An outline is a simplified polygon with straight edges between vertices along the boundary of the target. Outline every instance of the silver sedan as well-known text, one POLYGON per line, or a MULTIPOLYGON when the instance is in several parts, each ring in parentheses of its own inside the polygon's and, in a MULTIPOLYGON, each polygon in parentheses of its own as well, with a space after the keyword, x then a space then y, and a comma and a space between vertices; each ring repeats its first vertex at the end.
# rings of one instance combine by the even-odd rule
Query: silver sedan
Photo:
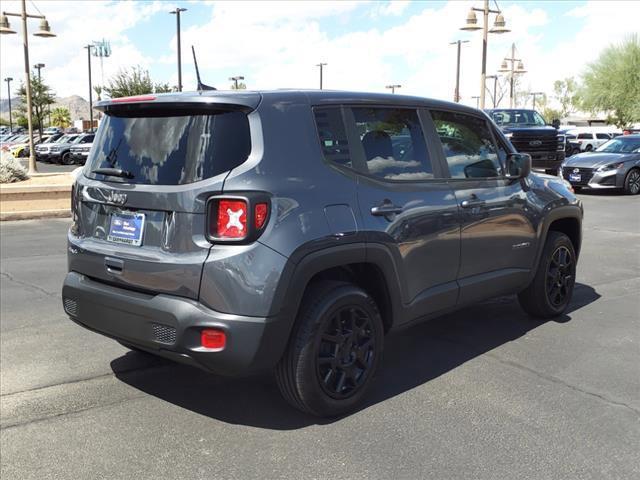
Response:
POLYGON ((600 189, 622 189, 628 194, 635 195, 640 193, 640 134, 620 136, 605 143, 592 152, 587 152, 569 157, 562 164, 558 173, 561 177, 570 182, 573 188, 577 191, 583 188, 600 189))

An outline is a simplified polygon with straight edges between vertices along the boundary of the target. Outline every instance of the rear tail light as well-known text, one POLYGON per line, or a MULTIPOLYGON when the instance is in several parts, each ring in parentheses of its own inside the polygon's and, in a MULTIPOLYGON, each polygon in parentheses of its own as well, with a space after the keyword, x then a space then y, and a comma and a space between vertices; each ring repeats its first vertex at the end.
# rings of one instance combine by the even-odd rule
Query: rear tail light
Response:
POLYGON ((201 331, 201 346, 207 349, 211 350, 215 350, 219 351, 224 349, 226 345, 226 335, 223 330, 215 329, 205 329, 201 331))
POLYGON ((257 203, 254 208, 254 215, 255 225, 256 229, 261 229, 264 225, 266 221, 268 213, 268 207, 267 203, 257 203))
POLYGON ((215 236, 219 238, 236 239, 243 239, 248 235, 247 222, 247 202, 243 200, 223 200, 221 199, 218 204, 218 211, 215 236))
POLYGON ((251 242, 258 238, 267 224, 269 216, 269 199, 265 194, 257 193, 248 193, 244 195, 212 197, 207 204, 207 235, 209 240, 215 242, 251 242))

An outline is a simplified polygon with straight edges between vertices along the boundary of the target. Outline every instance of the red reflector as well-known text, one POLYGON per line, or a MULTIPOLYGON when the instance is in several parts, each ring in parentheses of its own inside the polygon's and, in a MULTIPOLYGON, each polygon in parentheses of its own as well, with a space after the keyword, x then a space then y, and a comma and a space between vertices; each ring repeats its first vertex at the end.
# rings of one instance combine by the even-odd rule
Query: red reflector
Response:
POLYGON ((124 97, 116 98, 111 100, 112 103, 120 103, 135 102, 152 101, 156 99, 156 97, 154 96, 130 96, 128 97, 124 97))
POLYGON ((247 236, 247 203, 243 200, 220 200, 218 204, 217 229, 217 238, 228 238, 241 239, 247 236))
POLYGON ((266 221, 268 212, 266 203, 259 203, 255 205, 255 226, 257 230, 263 227, 266 221))
POLYGON ((201 344, 204 348, 221 350, 225 348, 226 342, 226 335, 224 331, 215 329, 206 329, 201 331, 201 344))

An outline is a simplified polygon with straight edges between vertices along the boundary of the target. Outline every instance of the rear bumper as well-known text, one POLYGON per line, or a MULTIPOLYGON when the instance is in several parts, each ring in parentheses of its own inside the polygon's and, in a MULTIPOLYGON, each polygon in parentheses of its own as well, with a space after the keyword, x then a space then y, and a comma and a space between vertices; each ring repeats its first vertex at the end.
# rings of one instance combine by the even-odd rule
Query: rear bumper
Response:
POLYGON ((281 344, 282 336, 288 336, 287 324, 276 317, 251 317, 226 314, 214 311, 194 300, 168 295, 150 295, 116 287, 96 281, 76 272, 69 272, 65 279, 62 292, 64 310, 72 320, 88 329, 157 355, 188 364, 222 375, 242 375, 271 368, 277 363, 282 350, 274 346, 281 344), (221 351, 208 351, 200 346, 200 331, 208 326, 224 330, 226 334, 226 348, 221 351))

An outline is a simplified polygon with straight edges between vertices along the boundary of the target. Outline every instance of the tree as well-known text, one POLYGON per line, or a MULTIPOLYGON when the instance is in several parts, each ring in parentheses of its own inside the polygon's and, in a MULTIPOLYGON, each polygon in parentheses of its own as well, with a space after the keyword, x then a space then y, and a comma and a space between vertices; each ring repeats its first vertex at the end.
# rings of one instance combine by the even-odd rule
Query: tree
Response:
POLYGON ((560 116, 556 118, 563 118, 579 109, 580 99, 578 92, 578 85, 573 77, 569 77, 562 80, 555 80, 553 87, 555 96, 560 104, 560 116))
POLYGON ((167 83, 163 84, 159 83, 154 85, 149 75, 148 70, 143 70, 141 66, 136 66, 126 70, 122 69, 109 80, 109 85, 102 88, 111 98, 149 94, 150 93, 160 93, 169 92, 172 90, 167 83))
MULTIPOLYGON (((32 72, 31 76, 32 120, 35 128, 39 130, 40 137, 42 137, 42 130, 44 114, 49 106, 55 102, 55 95, 51 92, 51 88, 39 79, 36 73, 32 72)), ((18 115, 17 122, 20 126, 23 121, 26 127, 27 121, 27 109, 26 88, 23 82, 17 92, 20 98, 21 102, 18 108, 18 115)))
POLYGON ((596 61, 588 65, 583 77, 583 86, 581 93, 583 107, 593 112, 598 111, 608 112, 610 122, 621 128, 640 121, 640 37, 635 33, 619 45, 611 45, 603 51, 596 61))
POLYGON ((69 110, 65 107, 55 107, 51 112, 51 120, 53 125, 62 128, 66 128, 70 126, 71 122, 71 116, 69 110))

